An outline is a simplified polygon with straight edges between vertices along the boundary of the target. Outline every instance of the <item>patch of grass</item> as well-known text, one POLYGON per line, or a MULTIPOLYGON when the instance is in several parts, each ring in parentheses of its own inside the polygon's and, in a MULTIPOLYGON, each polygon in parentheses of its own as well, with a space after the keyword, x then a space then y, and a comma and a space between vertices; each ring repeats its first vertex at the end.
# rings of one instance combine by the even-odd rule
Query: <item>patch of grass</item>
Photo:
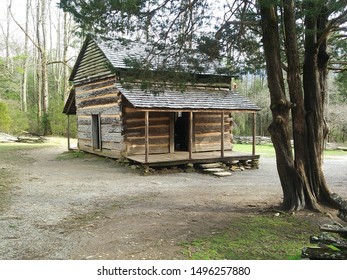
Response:
POLYGON ((19 163, 24 163, 29 161, 30 163, 31 159, 28 157, 22 157, 26 150, 27 151, 52 146, 52 144, 50 143, 34 143, 30 144, 26 143, 0 143, 0 160, 1 162, 12 163, 16 164, 19 163))
POLYGON ((38 143, 26 143, 14 142, 11 142, 7 143, 0 143, 0 151, 4 151, 23 150, 28 150, 40 148, 45 147, 54 146, 55 144, 50 142, 38 143))
POLYGON ((325 150, 324 152, 324 156, 347 156, 347 151, 341 150, 325 150))
POLYGON ((79 159, 88 157, 88 154, 82 151, 68 151, 61 154, 56 157, 57 160, 64 160, 79 159))
POLYGON ((93 161, 102 161, 107 162, 105 161, 111 160, 109 158, 102 156, 97 155, 82 151, 76 150, 70 150, 72 151, 68 151, 64 152, 56 157, 56 160, 70 160, 79 159, 93 161))
MULTIPOLYGON (((262 157, 275 157, 275 152, 274 148, 272 144, 265 144, 261 145, 256 145, 255 150, 257 155, 259 155, 262 157)), ((234 144, 233 149, 235 151, 248 153, 252 153, 252 145, 250 144, 234 144)))
MULTIPOLYGON (((255 149, 256 153, 262 157, 275 157, 275 151, 273 146, 274 145, 270 143, 268 144, 256 145, 255 149)), ((235 151, 248 153, 252 153, 252 145, 250 144, 234 144, 233 150, 235 151)), ((339 150, 324 150, 324 155, 327 156, 347 156, 347 151, 339 150)))
POLYGON ((271 215, 258 215, 256 216, 240 217, 235 220, 225 229, 221 232, 214 235, 199 238, 190 243, 184 245, 184 254, 190 258, 195 260, 248 259, 279 260, 300 259, 301 251, 303 247, 309 243, 309 236, 318 231, 317 226, 301 217, 284 215, 278 217, 271 215))

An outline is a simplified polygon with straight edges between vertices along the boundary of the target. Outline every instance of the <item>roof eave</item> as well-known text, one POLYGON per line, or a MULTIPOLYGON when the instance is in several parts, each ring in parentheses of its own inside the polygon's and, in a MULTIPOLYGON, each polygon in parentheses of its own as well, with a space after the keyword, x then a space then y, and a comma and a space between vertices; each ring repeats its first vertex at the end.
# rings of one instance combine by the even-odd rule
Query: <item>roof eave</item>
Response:
POLYGON ((260 111, 261 109, 260 108, 256 109, 243 109, 237 108, 233 109, 223 108, 207 108, 209 109, 203 108, 180 108, 152 107, 135 107, 128 99, 129 103, 133 106, 133 108, 139 111, 160 112, 212 112, 216 113, 223 112, 236 112, 251 113, 255 113, 260 111))

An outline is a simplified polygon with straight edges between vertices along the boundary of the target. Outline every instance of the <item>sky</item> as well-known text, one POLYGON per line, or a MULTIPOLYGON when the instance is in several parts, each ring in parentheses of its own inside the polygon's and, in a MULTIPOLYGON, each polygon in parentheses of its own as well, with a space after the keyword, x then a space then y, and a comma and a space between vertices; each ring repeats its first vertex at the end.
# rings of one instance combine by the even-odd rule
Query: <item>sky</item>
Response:
MULTIPOLYGON (((0 55, 3 56, 5 51, 4 48, 4 37, 6 33, 7 23, 7 8, 11 2, 11 10, 14 17, 17 22, 24 28, 25 24, 25 18, 26 0, 0 0, 0 55)), ((51 18, 52 25, 47 27, 47 31, 51 30, 53 35, 50 36, 53 48, 57 43, 56 34, 57 16, 60 11, 58 7, 59 0, 46 0, 50 3, 51 11, 51 18)), ((14 45, 18 45, 19 50, 24 43, 25 35, 18 25, 11 19, 10 24, 10 42, 14 42, 14 45)), ((31 0, 32 4, 32 11, 29 16, 30 20, 30 33, 32 37, 35 37, 34 27, 35 25, 33 20, 35 11, 35 7, 37 0, 31 0)), ((224 3, 231 0, 220 1, 216 0, 209 0, 216 8, 217 6, 216 12, 224 10, 222 7, 224 3)))
MULTIPOLYGON (((5 39, 7 24, 7 8, 9 3, 12 2, 11 8, 14 19, 24 28, 26 19, 26 0, 0 0, 0 56, 4 57, 6 52, 5 47, 5 39)), ((62 20, 63 14, 58 7, 59 0, 47 0, 50 4, 50 20, 48 15, 46 28, 47 32, 47 46, 48 50, 58 49, 57 46, 63 44, 63 30, 62 26, 63 18, 62 20), (61 19, 60 35, 59 37, 57 31, 58 29, 58 15, 61 19)), ((25 34, 17 24, 11 18, 10 25, 10 56, 15 56, 21 53, 23 49, 25 38, 25 34)), ((37 0, 31 0, 32 4, 32 10, 29 15, 29 34, 35 41, 36 34, 33 27, 37 25, 34 21, 36 11, 35 7, 37 0)), ((72 59, 76 56, 77 49, 70 47, 68 51, 68 57, 72 59)), ((29 41, 29 48, 34 48, 32 44, 29 41)), ((76 41, 74 39, 69 43, 71 44, 76 41)))
MULTIPOLYGON (((6 30, 7 22, 7 8, 11 1, 11 10, 13 15, 15 19, 21 26, 25 27, 25 18, 26 0, 0 0, 0 32, 1 38, 6 30)), ((21 30, 13 20, 11 20, 10 25, 10 36, 14 41, 18 41, 23 42, 24 40, 24 35, 21 30)), ((52 14, 53 23, 55 22, 54 18, 55 18, 58 11, 57 4, 58 0, 47 0, 51 2, 50 3, 52 14)), ((35 9, 35 4, 36 0, 31 0, 34 11, 35 9)), ((32 13, 29 17, 33 17, 32 13)), ((31 24, 32 26, 32 19, 31 24)))
MULTIPOLYGON (((16 20, 17 21, 24 26, 25 20, 25 12, 26 0, 0 0, 0 22, 1 26, 6 26, 6 14, 7 8, 10 2, 12 2, 11 9, 14 16, 16 20)), ((221 11, 222 9, 223 3, 230 1, 231 0, 224 1, 212 0, 208 0, 216 7, 217 7, 216 11, 221 11)), ((14 22, 12 22, 10 27, 11 29, 12 34, 14 37, 19 30, 18 26, 16 26, 14 22)), ((51 3, 52 10, 56 11, 58 10, 57 6, 59 2, 59 0, 49 0, 51 3)), ((35 0, 30 0, 34 3, 37 1, 35 0)))
MULTIPOLYGON (((25 20, 25 1, 15 0, 11 0, 13 1, 12 8, 12 12, 16 19, 18 21, 22 24, 24 24, 25 20)), ((6 31, 7 21, 7 9, 9 2, 8 0, 0 0, 0 20, 1 36, 3 36, 6 31)), ((18 26, 16 26, 14 22, 11 20, 10 27, 10 36, 16 39, 18 39, 23 36, 23 35, 18 26)))

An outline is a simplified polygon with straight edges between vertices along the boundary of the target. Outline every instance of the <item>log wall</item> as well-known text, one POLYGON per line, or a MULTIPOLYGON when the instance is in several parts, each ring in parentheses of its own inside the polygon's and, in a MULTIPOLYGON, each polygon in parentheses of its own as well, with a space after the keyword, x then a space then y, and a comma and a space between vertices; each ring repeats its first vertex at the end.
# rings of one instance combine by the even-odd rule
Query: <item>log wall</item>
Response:
POLYGON ((123 143, 122 127, 120 103, 120 94, 115 85, 115 77, 113 77, 75 86, 77 112, 78 130, 79 148, 85 151, 114 158, 119 158, 121 155, 124 148, 123 143), (101 149, 93 149, 92 140, 92 114, 98 114, 100 118, 101 145, 101 149))
MULTIPOLYGON (((124 99, 122 104, 123 126, 123 132, 125 148, 126 155, 145 154, 145 113, 132 108, 128 102, 124 99)), ((151 112, 149 115, 149 150, 151 154, 160 153, 169 153, 170 141, 170 113, 162 112, 151 112)))
POLYGON ((83 57, 79 63, 79 65, 73 80, 75 84, 98 78, 99 77, 106 77, 112 75, 111 71, 108 67, 108 60, 93 40, 90 40, 85 50, 83 57))
MULTIPOLYGON (((81 150, 114 158, 118 158, 125 153, 128 155, 145 153, 145 113, 137 110, 133 108, 126 99, 122 100, 121 95, 115 85, 115 78, 113 77, 79 85, 75 87, 77 112, 79 147, 81 150), (98 114, 100 118, 101 142, 101 149, 93 149, 92 134, 92 114, 98 114)), ((193 141, 193 152, 216 151, 220 150, 221 146, 221 113, 211 113, 199 112, 194 114, 193 141)), ((173 139, 172 135, 173 129, 170 130, 170 117, 174 113, 168 112, 150 112, 149 117, 149 150, 151 154, 160 153, 170 153, 170 139, 173 139)), ((225 115, 224 136, 225 150, 231 150, 231 130, 228 114, 225 115)))
MULTIPOLYGON (((194 114, 194 137, 193 141, 194 145, 194 152, 217 151, 221 149, 221 113, 213 113, 199 112, 194 114)), ((224 140, 225 150, 231 150, 232 146, 232 140, 231 127, 229 119, 229 115, 225 114, 224 129, 224 140)))
MULTIPOLYGON (((202 112, 200 113, 194 113, 193 142, 192 152, 217 151, 221 150, 221 113, 208 113, 202 112)), ((122 104, 123 128, 124 143, 126 148, 126 154, 128 155, 145 153, 145 113, 132 108, 126 100, 122 104)), ((149 117, 149 150, 150 154, 161 153, 170 153, 170 118, 171 112, 150 112, 149 117)), ((225 150, 232 150, 232 141, 231 126, 229 121, 229 117, 226 113, 225 117, 224 134, 224 140, 225 150)))

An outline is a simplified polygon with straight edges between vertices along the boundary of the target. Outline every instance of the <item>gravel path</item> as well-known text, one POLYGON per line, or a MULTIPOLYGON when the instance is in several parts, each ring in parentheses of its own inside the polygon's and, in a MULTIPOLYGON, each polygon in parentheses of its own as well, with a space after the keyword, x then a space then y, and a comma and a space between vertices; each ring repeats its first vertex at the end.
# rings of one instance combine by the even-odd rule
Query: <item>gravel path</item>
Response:
MULTIPOLYGON (((65 141, 58 146, 20 152, 21 159, 8 162, 0 159, 0 168, 10 171, 15 174, 11 192, 8 196, 8 207, 0 213, 0 259, 163 259, 184 258, 180 253, 180 244, 204 233, 210 234, 226 226, 233 217, 250 213, 256 209, 277 204, 281 201, 281 190, 275 167, 274 159, 262 157, 260 169, 234 173, 232 177, 220 178, 198 173, 183 173, 143 176, 139 171, 124 167, 111 160, 90 156, 80 159, 58 160, 57 156, 65 152, 65 141)), ((327 179, 333 191, 347 197, 347 156, 342 157, 330 157, 325 159, 325 168, 327 179)))

